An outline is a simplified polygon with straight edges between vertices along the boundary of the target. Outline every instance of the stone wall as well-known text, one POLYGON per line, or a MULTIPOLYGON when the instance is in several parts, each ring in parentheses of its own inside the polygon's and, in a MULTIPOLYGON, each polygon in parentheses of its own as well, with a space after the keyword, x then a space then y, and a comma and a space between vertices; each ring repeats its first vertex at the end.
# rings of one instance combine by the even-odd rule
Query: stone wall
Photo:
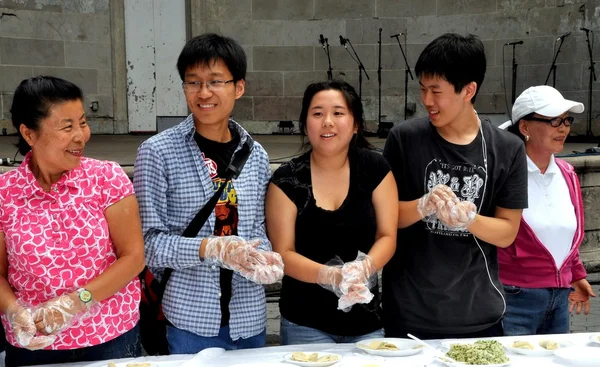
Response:
MULTIPOLYGON (((378 113, 377 83, 378 29, 382 27, 382 112, 384 121, 402 121, 404 114, 404 65, 398 44, 389 35, 407 32, 407 51, 411 69, 426 44, 445 32, 470 33, 478 35, 484 41, 488 62, 488 72, 476 104, 478 112, 488 114, 503 114, 507 113, 503 83, 503 64, 505 68, 506 88, 510 104, 512 47, 503 48, 505 43, 522 39, 525 45, 517 46, 515 55, 518 66, 517 95, 528 86, 543 84, 549 70, 557 37, 568 31, 573 32, 565 41, 557 61, 557 86, 566 97, 587 103, 588 57, 584 33, 578 29, 583 26, 600 32, 600 0, 344 0, 192 0, 191 5, 191 26, 193 35, 211 31, 233 37, 245 47, 249 58, 249 69, 246 94, 236 106, 235 115, 239 120, 254 120, 249 129, 255 132, 268 133, 275 131, 278 120, 298 120, 301 97, 305 87, 311 81, 327 79, 327 57, 318 43, 319 33, 329 39, 334 77, 345 79, 358 88, 358 74, 356 65, 339 42, 339 34, 350 39, 366 68, 371 80, 363 79, 363 97, 367 120, 376 121, 378 113)), ((409 80, 409 101, 417 104, 416 116, 424 116, 424 111, 419 100, 419 84, 409 80)), ((597 122, 600 112, 600 98, 595 98, 593 112, 597 122)), ((594 57, 600 56, 600 37, 596 37, 594 57)), ((585 132, 585 124, 574 125, 574 133, 585 132)), ((600 94, 600 80, 593 85, 600 94)), ((600 135, 600 127, 594 126, 595 133, 600 135)))
MULTIPOLYGON (((249 59, 246 94, 237 104, 233 115, 255 134, 276 132, 279 120, 294 120, 298 118, 302 93, 309 82, 326 79, 327 57, 318 43, 320 33, 329 39, 334 77, 344 79, 358 87, 357 66, 339 42, 339 35, 350 38, 371 79, 363 82, 363 97, 367 120, 378 121, 377 83, 378 29, 382 27, 382 120, 397 122, 403 120, 404 65, 398 45, 389 35, 402 32, 407 33, 407 55, 412 68, 426 44, 444 32, 471 33, 480 36, 486 48, 489 69, 475 107, 483 114, 507 114, 506 99, 510 99, 512 47, 504 47, 505 43, 523 39, 524 44, 516 47, 516 60, 518 65, 517 94, 528 86, 543 84, 551 64, 557 37, 566 32, 573 32, 566 40, 557 61, 557 86, 566 97, 587 103, 588 57, 585 35, 579 27, 586 27, 600 33, 600 0, 228 0, 186 0, 192 36, 211 31, 233 37, 244 46, 249 59)), ((9 127, 8 114, 14 89, 23 78, 42 73, 65 77, 82 86, 86 95, 86 104, 94 133, 128 133, 127 115, 123 1, 117 0, 0 0, 0 127, 9 127), (92 101, 98 101, 98 112, 88 107, 92 101)), ((409 102, 416 104, 416 113, 410 117, 424 116, 424 111, 419 100, 419 87, 417 81, 409 81, 409 102)), ((596 126, 600 115, 600 80, 594 83, 593 113, 595 134, 600 136, 600 127, 596 126)), ((600 55, 600 37, 595 37, 594 58, 600 55)), ((574 133, 584 133, 587 124, 574 124, 574 133)))
POLYGON ((588 272, 600 272, 600 156, 584 156, 563 158, 573 165, 579 177, 584 205, 585 215, 585 236, 580 248, 581 258, 585 265, 588 272))
POLYGON ((111 24, 112 14, 119 11, 118 1, 108 0, 71 0, 67 1, 51 0, 0 0, 0 128, 7 128, 8 133, 14 132, 10 120, 10 108, 14 91, 21 80, 36 75, 51 75, 67 79, 81 87, 85 96, 84 106, 89 117, 92 131, 98 133, 127 133, 126 117, 116 118, 115 108, 123 108, 114 104, 114 95, 124 90, 126 84, 113 81, 116 76, 114 58, 120 54, 116 51, 122 44, 115 45, 112 38, 124 28, 116 24, 111 24), (97 102, 97 109, 89 108, 93 102, 97 102), (119 123, 126 126, 114 126, 119 123))

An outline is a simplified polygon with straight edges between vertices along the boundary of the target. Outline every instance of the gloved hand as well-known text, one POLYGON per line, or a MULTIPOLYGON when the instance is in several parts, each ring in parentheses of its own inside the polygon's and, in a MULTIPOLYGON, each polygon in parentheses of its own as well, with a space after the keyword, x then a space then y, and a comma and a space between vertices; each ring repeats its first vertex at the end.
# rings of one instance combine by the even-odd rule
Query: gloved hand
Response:
POLYGON ((274 283, 283 277, 283 262, 279 254, 269 251, 262 251, 255 248, 260 244, 260 240, 256 240, 246 241, 242 238, 237 236, 224 236, 220 237, 209 237, 206 244, 204 257, 210 261, 214 261, 224 268, 236 271, 247 279, 256 283, 265 284, 274 283))
POLYGON ((442 184, 438 184, 432 188, 429 192, 422 196, 418 201, 417 205, 417 209, 422 219, 432 215, 436 214, 439 206, 446 202, 451 200, 456 199, 456 196, 450 187, 442 184))
POLYGON ((271 251, 256 250, 260 252, 260 254, 264 256, 266 260, 266 266, 262 266, 257 268, 255 272, 256 276, 250 280, 256 283, 263 284, 272 284, 277 282, 283 278, 284 272, 284 264, 281 256, 279 253, 271 251))
POLYGON ((342 268, 343 262, 337 257, 331 260, 320 269, 316 280, 317 284, 330 291, 334 293, 337 297, 341 297, 343 294, 340 288, 340 284, 342 280, 342 268))
POLYGON ((469 201, 461 201, 457 198, 439 204, 436 217, 448 227, 454 229, 467 229, 474 221, 477 214, 477 206, 473 203, 469 201))
POLYGON ((37 332, 33 317, 30 309, 25 307, 18 303, 14 303, 13 305, 9 306, 5 313, 10 324, 17 342, 21 346, 30 350, 37 350, 42 349, 54 343, 56 336, 35 336, 37 332))
POLYGON ((360 303, 365 304, 369 303, 374 297, 370 290, 377 282, 377 269, 371 257, 359 251, 357 258, 353 261, 344 264, 341 271, 342 277, 340 284, 340 288, 342 295, 338 302, 338 309, 348 312, 354 304, 360 303))
POLYGON ((92 315, 91 308, 98 303, 93 300, 89 303, 85 303, 80 300, 78 292, 72 292, 53 298, 37 307, 33 313, 33 317, 37 330, 41 333, 47 335, 54 334, 71 326, 78 320, 92 315))

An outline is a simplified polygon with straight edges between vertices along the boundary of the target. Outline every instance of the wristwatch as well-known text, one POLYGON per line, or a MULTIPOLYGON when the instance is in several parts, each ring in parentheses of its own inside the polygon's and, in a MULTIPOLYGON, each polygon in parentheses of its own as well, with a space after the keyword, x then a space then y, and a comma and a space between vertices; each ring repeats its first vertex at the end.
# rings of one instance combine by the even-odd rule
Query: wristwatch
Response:
POLYGON ((80 288, 77 292, 78 292, 78 296, 80 301, 88 308, 91 306, 92 299, 92 295, 90 291, 84 288, 80 288))

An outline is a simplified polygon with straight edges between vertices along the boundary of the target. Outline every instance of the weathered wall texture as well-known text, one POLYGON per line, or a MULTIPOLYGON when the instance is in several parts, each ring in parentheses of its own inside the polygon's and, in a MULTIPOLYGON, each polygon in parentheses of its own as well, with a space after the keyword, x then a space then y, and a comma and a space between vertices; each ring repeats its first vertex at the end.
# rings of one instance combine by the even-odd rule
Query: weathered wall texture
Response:
POLYGON ((114 126, 115 115, 113 105, 114 76, 113 59, 116 51, 111 39, 111 0, 0 0, 0 126, 11 130, 12 126, 9 121, 13 92, 21 80, 36 75, 51 75, 68 79, 81 87, 85 95, 86 112, 90 118, 93 131, 107 133, 128 131, 114 126), (98 102, 98 109, 94 112, 89 107, 93 100, 98 102))
MULTIPOLYGON (((383 120, 396 122, 403 119, 404 67, 399 48, 390 34, 407 32, 408 56, 412 68, 425 45, 443 32, 474 33, 483 39, 488 57, 488 72, 476 105, 479 112, 486 114, 507 114, 505 98, 510 99, 512 47, 503 47, 506 42, 523 39, 524 45, 515 48, 518 67, 517 95, 527 86, 544 83, 552 60, 557 37, 568 31, 573 32, 566 40, 557 61, 557 87, 567 97, 587 103, 588 55, 582 25, 600 33, 600 0, 270 0, 187 0, 193 36, 210 30, 236 38, 244 47, 250 60, 246 95, 237 104, 234 116, 253 132, 266 133, 275 132, 278 120, 297 120, 299 113, 301 97, 307 82, 326 79, 327 59, 317 40, 321 33, 329 39, 334 77, 346 79, 357 87, 357 68, 345 49, 339 45, 339 35, 350 38, 372 79, 364 80, 363 91, 367 119, 377 121, 377 29, 382 28, 383 120), (509 96, 504 95, 503 70, 509 96)), ((93 100, 99 101, 99 111, 91 111, 93 132, 128 133, 127 114, 123 0, 0 0, 0 127, 8 127, 8 113, 14 89, 21 79, 41 73, 63 76, 82 86, 87 97, 86 106, 93 100)), ((594 83, 594 133, 600 135, 597 122, 600 116, 600 80, 594 83)), ((416 81, 409 81, 409 101, 417 104, 416 116, 425 115, 419 100, 419 89, 416 81)), ((597 60, 600 55, 600 37, 596 37, 594 55, 597 60)), ((585 124, 575 124, 574 133, 585 132, 585 124)))
MULTIPOLYGON (((408 57, 412 68, 426 44, 444 32, 472 33, 481 37, 485 44, 488 60, 488 72, 476 105, 479 112, 488 114, 507 113, 502 81, 503 65, 506 65, 506 89, 510 100, 512 47, 506 47, 503 64, 503 44, 515 40, 523 40, 525 44, 516 48, 518 68, 517 95, 528 86, 543 84, 551 64, 556 37, 568 31, 573 32, 566 40, 557 61, 557 86, 566 96, 587 103, 588 59, 584 33, 578 29, 584 26, 600 33, 600 1, 595 0, 304 0, 192 0, 191 10, 192 31, 194 35, 209 31, 222 33, 238 40, 245 48, 250 60, 246 96, 238 103, 235 113, 237 119, 263 121, 296 120, 299 114, 301 96, 308 81, 327 79, 327 57, 318 43, 320 33, 329 39, 334 77, 346 79, 358 88, 358 75, 355 63, 339 43, 339 34, 349 38, 363 62, 371 79, 363 81, 363 94, 367 120, 377 120, 377 48, 378 28, 382 27, 382 90, 382 113, 389 122, 403 120, 404 66, 398 45, 389 35, 407 31, 408 57)), ((417 104, 417 117, 425 113, 419 101, 419 89, 417 81, 409 81, 409 101, 417 104)), ((600 80, 595 83, 594 115, 597 120, 600 113, 600 80)), ((600 57, 600 37, 596 37, 595 58, 600 57)), ((573 131, 583 133, 586 124, 577 124, 573 131)), ((258 129, 266 124, 251 124, 258 129)), ((266 128, 275 130, 273 123, 266 128)), ((600 135, 600 126, 594 132, 600 135)))

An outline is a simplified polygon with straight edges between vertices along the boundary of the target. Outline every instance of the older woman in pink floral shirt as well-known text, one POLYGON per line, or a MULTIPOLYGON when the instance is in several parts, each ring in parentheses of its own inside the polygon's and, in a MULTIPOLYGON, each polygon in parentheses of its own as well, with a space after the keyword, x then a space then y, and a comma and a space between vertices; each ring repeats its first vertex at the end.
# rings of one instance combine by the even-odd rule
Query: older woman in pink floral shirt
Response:
POLYGON ((59 363, 108 359, 140 355, 138 338, 140 286, 136 276, 144 266, 143 241, 137 203, 131 182, 118 164, 81 157, 90 135, 82 102, 82 91, 71 82, 51 77, 35 77, 23 81, 15 92, 11 111, 13 123, 20 133, 19 150, 26 157, 20 167, 0 176, 0 309, 8 343, 6 354, 6 367, 48 363, 59 363))

